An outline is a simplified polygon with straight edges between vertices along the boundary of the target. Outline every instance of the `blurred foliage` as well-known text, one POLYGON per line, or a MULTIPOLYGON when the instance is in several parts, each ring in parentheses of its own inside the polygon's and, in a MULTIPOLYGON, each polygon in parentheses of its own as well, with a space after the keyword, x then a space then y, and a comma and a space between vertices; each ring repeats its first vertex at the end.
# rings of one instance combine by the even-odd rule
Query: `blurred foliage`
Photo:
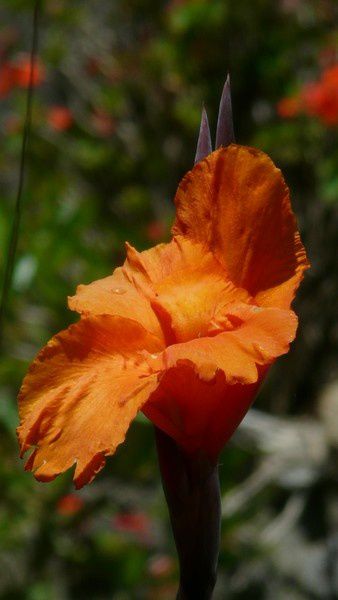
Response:
MULTIPOLYGON (((89 599, 173 599, 177 574, 174 549, 158 474, 151 427, 142 417, 133 426, 124 445, 93 484, 72 496, 69 473, 49 485, 37 484, 19 461, 15 435, 17 419, 15 396, 30 359, 52 334, 67 326, 74 317, 66 308, 66 297, 74 292, 76 285, 104 276, 123 260, 125 239, 142 249, 168 238, 173 212, 172 198, 180 178, 192 165, 202 104, 206 103, 212 127, 216 122, 219 97, 227 70, 231 70, 236 140, 265 150, 283 170, 292 192, 294 206, 312 265, 297 302, 300 319, 300 334, 289 355, 276 364, 257 401, 257 407, 291 422, 295 419, 311 419, 325 432, 330 427, 327 457, 314 477, 291 484, 271 478, 244 506, 224 518, 217 598, 295 599, 332 598, 338 595, 337 549, 338 545, 337 474, 332 465, 338 446, 337 386, 333 395, 326 390, 337 378, 337 325, 335 314, 338 178, 337 130, 308 115, 280 118, 276 109, 278 102, 318 76, 323 69, 338 61, 338 8, 335 0, 240 0, 170 0, 88 0, 44 0, 40 28, 40 63, 43 81, 36 87, 32 131, 17 259, 7 316, 0 370, 0 482, 0 597, 6 599, 48 600, 89 599), (278 543, 261 540, 260 533, 277 520, 280 513, 286 518, 278 543), (303 505, 295 522, 287 520, 290 498, 301 489, 303 505), (303 557, 302 568, 293 568, 298 553, 303 557)), ((16 190, 26 94, 23 83, 0 93, 0 132, 2 147, 0 158, 0 269, 3 273, 16 190)), ((32 0, 2 0, 0 11, 0 65, 17 64, 31 48, 32 0)), ((261 460, 260 449, 246 445, 236 438, 223 452, 220 469, 224 496, 254 479, 261 460)))

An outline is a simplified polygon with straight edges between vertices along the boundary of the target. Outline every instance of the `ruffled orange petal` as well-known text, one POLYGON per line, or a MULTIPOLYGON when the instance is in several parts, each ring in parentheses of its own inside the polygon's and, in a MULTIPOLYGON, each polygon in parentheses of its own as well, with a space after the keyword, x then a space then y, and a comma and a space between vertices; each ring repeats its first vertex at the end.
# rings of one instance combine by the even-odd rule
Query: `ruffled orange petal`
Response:
POLYGON ((167 370, 179 364, 192 364, 201 379, 208 381, 214 378, 219 369, 224 372, 227 383, 253 384, 258 380, 258 370, 257 365, 270 365, 279 356, 287 352, 295 336, 297 325, 297 316, 291 311, 272 308, 263 308, 246 305, 235 305, 227 309, 227 315, 230 329, 213 337, 205 337, 170 346, 158 357, 151 363, 159 369, 161 362, 167 370))
POLYGON ((123 268, 128 278, 139 291, 147 298, 158 317, 163 329, 166 333, 166 341, 170 344, 180 341, 184 341, 205 335, 213 328, 217 329, 217 320, 221 307, 229 303, 249 301, 250 297, 247 291, 236 287, 230 282, 225 270, 212 254, 201 244, 192 241, 181 236, 177 236, 168 244, 162 244, 139 254, 134 248, 128 246, 128 258, 123 268))
POLYGON ((163 341, 163 334, 158 320, 147 298, 129 281, 124 272, 123 268, 117 268, 112 275, 107 277, 93 282, 88 285, 78 285, 76 295, 68 298, 69 308, 78 312, 83 315, 101 315, 106 314, 119 316, 133 319, 142 324, 145 329, 155 335, 163 341))
POLYGON ((234 286, 229 280, 226 273, 214 256, 199 244, 193 245, 181 237, 173 242, 180 249, 182 258, 181 263, 177 263, 171 273, 161 281, 153 285, 157 295, 151 304, 158 315, 170 319, 170 325, 173 335, 172 342, 183 342, 209 335, 214 335, 227 328, 224 319, 224 312, 227 306, 234 303, 242 303, 248 301, 250 297, 246 290, 234 286), (193 246, 194 253, 189 252, 189 260, 185 260, 186 247, 190 251, 193 246))
POLYGON ((144 295, 152 300, 156 293, 155 286, 164 280, 174 272, 178 270, 183 271, 190 269, 192 264, 197 265, 197 259, 204 260, 205 250, 197 243, 179 236, 168 243, 163 243, 142 252, 139 252, 127 243, 127 259, 123 267, 124 272, 126 276, 144 295))
POLYGON ((256 297, 258 303, 265 306, 289 307, 299 283, 308 264, 290 204, 289 192, 281 173, 266 154, 255 149, 236 145, 232 145, 226 148, 221 148, 196 165, 183 179, 178 189, 175 200, 177 211, 173 231, 174 235, 182 234, 192 239, 206 244, 225 268, 234 284, 247 290, 251 295, 256 297))
POLYGON ((25 467, 33 471, 36 478, 41 481, 49 481, 75 464, 74 484, 79 487, 92 480, 105 463, 105 456, 114 453, 116 448, 124 439, 130 423, 157 386, 158 377, 143 358, 154 352, 158 352, 162 347, 157 338, 146 332, 143 327, 131 320, 106 315, 86 318, 54 337, 40 353, 32 365, 23 383, 19 397, 20 424, 18 434, 22 455, 29 447, 36 446, 25 467))
POLYGON ((189 452, 203 451, 212 458, 216 458, 222 447, 231 436, 248 410, 269 367, 277 357, 288 351, 289 345, 294 338, 297 325, 297 317, 292 311, 241 304, 227 306, 228 327, 234 327, 213 337, 205 337, 170 346, 162 353, 149 359, 152 368, 164 371, 157 389, 142 409, 145 415, 189 452))

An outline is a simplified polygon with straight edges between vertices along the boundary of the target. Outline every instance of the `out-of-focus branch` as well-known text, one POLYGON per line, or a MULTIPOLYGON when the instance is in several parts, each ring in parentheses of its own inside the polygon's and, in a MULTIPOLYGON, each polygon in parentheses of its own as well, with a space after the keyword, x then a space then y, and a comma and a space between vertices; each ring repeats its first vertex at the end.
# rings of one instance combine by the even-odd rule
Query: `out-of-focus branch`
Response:
POLYGON ((222 517, 228 517, 243 510, 253 498, 265 488, 273 483, 292 490, 300 490, 306 488, 312 484, 322 471, 328 456, 329 447, 324 427, 317 421, 310 419, 297 419, 289 420, 269 415, 253 408, 245 418, 233 439, 233 444, 258 452, 260 456, 258 467, 243 483, 225 495, 222 502, 222 517))

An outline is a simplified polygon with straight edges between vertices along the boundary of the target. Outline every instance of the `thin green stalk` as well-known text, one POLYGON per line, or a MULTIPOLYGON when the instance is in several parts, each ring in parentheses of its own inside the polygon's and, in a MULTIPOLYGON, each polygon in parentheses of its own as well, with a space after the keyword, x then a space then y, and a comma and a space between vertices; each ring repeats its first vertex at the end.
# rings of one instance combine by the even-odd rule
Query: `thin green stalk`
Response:
POLYGON ((14 214, 7 250, 4 269, 4 273, 0 303, 0 347, 3 340, 3 326, 8 300, 9 292, 11 287, 19 234, 22 209, 22 200, 27 152, 28 143, 31 126, 32 109, 33 99, 33 90, 34 64, 36 59, 38 44, 38 24, 40 9, 40 0, 36 0, 33 15, 33 29, 32 44, 30 56, 30 78, 27 93, 26 110, 20 157, 18 185, 14 210, 14 214))

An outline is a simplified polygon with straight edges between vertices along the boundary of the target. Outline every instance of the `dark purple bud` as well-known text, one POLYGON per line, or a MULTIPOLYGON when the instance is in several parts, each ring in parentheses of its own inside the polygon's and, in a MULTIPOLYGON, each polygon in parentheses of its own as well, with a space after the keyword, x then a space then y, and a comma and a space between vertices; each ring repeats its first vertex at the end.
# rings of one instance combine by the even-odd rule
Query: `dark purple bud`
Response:
POLYGON ((222 146, 227 146, 235 141, 233 126, 232 110, 231 97, 230 82, 230 78, 229 74, 228 74, 223 90, 219 108, 216 136, 216 149, 222 146))
POLYGON ((197 146, 195 158, 195 164, 200 161, 207 156, 212 152, 212 146, 211 137, 208 119, 206 111, 204 107, 203 108, 201 117, 201 121, 197 146))

